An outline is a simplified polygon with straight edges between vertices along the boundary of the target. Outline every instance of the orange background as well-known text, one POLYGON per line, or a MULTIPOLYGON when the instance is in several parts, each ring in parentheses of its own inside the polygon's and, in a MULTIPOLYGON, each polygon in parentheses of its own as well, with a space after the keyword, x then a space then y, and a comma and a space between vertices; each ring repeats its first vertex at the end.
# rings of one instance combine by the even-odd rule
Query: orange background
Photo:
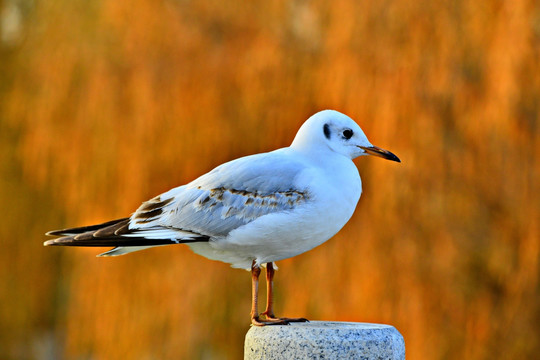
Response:
POLYGON ((43 248, 44 231, 99 222, 129 215, 141 202, 168 189, 187 182, 226 160, 289 145, 302 122, 314 112, 328 108, 339 110, 357 120, 373 143, 394 152, 404 161, 399 164, 372 158, 357 159, 365 189, 354 217, 340 233, 324 245, 298 257, 280 262, 276 278, 276 313, 313 319, 390 323, 405 336, 408 359, 505 359, 532 358, 540 352, 539 116, 540 112, 540 4, 534 0, 496 1, 299 1, 250 2, 238 1, 62 1, 3 2, 0 65, 0 197, 2 209, 0 232, 0 357, 6 359, 60 358, 73 359, 121 359, 170 358, 241 359, 244 336, 249 326, 250 274, 194 255, 186 247, 164 247, 117 258, 96 258, 99 249, 43 248))

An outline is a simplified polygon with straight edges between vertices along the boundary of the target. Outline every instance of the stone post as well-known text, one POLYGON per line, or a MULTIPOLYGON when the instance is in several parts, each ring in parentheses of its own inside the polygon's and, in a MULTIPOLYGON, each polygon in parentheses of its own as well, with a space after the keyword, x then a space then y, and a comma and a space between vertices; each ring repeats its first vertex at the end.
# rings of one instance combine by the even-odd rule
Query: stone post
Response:
POLYGON ((308 323, 291 323, 291 325, 279 326, 251 327, 245 337, 244 360, 266 359, 281 359, 372 359, 405 360, 405 347, 402 335, 392 326, 380 324, 340 322, 313 321, 308 323))

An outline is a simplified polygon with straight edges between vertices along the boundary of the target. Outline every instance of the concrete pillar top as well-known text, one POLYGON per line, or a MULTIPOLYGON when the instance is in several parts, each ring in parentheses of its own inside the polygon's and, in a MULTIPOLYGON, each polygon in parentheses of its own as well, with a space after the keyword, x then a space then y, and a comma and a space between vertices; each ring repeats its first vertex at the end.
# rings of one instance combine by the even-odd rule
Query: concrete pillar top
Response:
POLYGON ((252 326, 246 335, 245 342, 245 360, 264 359, 379 359, 405 360, 405 347, 403 337, 393 326, 381 324, 345 322, 312 321, 307 323, 291 323, 291 325, 278 325, 259 327, 252 326))

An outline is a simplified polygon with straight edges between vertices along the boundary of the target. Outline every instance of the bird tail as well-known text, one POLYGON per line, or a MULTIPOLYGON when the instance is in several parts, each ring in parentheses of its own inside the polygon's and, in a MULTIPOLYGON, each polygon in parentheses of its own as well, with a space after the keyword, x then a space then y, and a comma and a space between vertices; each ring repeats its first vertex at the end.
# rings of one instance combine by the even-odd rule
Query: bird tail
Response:
POLYGON ((113 247, 115 248, 101 255, 105 256, 113 256, 144 249, 155 246, 197 242, 205 242, 209 240, 208 236, 182 230, 158 227, 138 229, 129 229, 130 218, 123 218, 96 225, 51 231, 45 235, 61 237, 43 242, 45 246, 71 246, 94 247, 113 247), (132 249, 122 249, 125 247, 132 247, 132 249))

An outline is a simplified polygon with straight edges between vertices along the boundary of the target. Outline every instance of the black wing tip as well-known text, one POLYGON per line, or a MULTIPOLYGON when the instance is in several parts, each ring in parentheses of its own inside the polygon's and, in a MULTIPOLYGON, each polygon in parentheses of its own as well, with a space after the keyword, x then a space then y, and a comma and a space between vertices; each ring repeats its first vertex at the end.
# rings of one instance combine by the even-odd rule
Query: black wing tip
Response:
POLYGON ((87 226, 77 227, 58 230, 53 230, 46 233, 45 235, 50 236, 70 236, 84 233, 92 231, 96 231, 106 227, 118 224, 122 222, 129 221, 130 217, 125 217, 127 218, 122 218, 98 224, 87 226))
POLYGON ((71 246, 94 247, 118 247, 170 245, 175 244, 209 241, 209 236, 193 233, 193 236, 182 239, 169 239, 171 238, 160 239, 148 238, 144 237, 144 231, 137 235, 138 230, 129 230, 129 224, 130 218, 123 218, 96 225, 60 230, 55 230, 45 233, 49 236, 59 236, 58 238, 50 240, 44 242, 44 246, 71 246))
POLYGON ((59 238, 51 240, 48 240, 43 243, 43 246, 57 246, 66 245, 71 242, 73 241, 73 239, 68 237, 64 238, 59 238))
POLYGON ((170 245, 209 241, 209 237, 202 235, 193 238, 181 240, 167 239, 149 239, 142 237, 125 237, 121 236, 97 238, 88 238, 81 240, 76 238, 78 237, 68 236, 50 240, 44 242, 43 246, 69 246, 92 247, 120 247, 143 246, 147 246, 170 245))
POLYGON ((47 236, 60 236, 65 235, 65 230, 52 230, 54 231, 49 231, 44 234, 47 236))

